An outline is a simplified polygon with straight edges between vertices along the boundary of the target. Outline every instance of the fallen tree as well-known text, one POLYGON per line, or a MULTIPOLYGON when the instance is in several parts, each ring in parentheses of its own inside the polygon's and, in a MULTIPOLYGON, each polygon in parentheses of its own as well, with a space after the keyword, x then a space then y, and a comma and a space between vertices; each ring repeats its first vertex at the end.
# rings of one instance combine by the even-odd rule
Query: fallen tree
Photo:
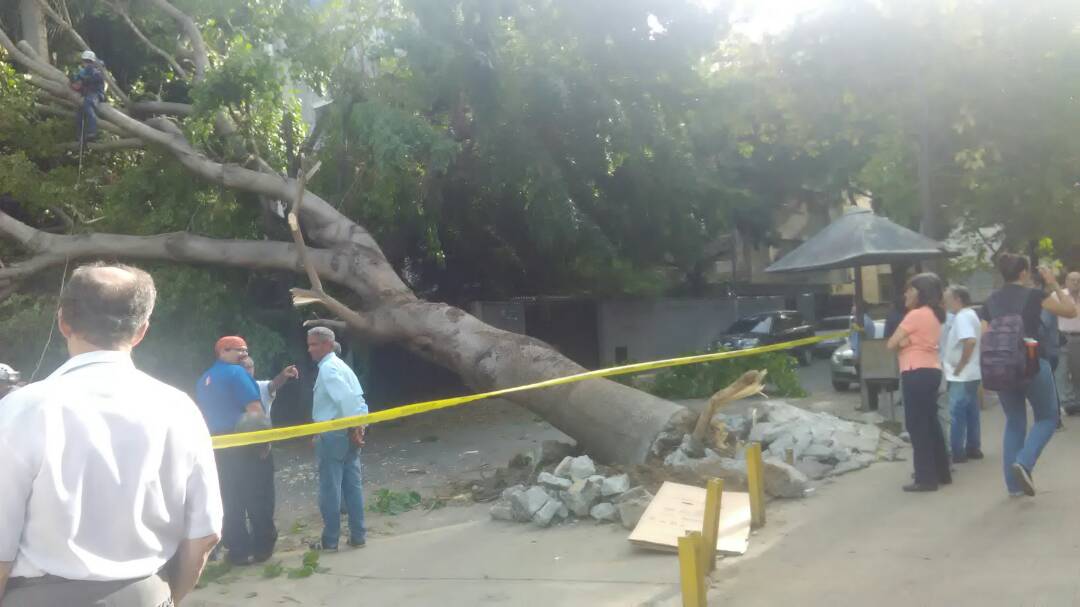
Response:
MULTIPOLYGON (((393 342, 456 373, 470 388, 480 391, 509 387, 581 372, 583 368, 537 339, 497 329, 453 306, 420 300, 403 281, 369 231, 306 188, 303 177, 278 173, 254 154, 238 163, 215 159, 196 148, 175 121, 192 113, 184 104, 126 103, 127 95, 118 95, 121 105, 99 104, 98 113, 104 129, 122 135, 117 147, 147 146, 168 154, 195 177, 234 190, 254 194, 268 208, 302 197, 299 219, 312 246, 307 256, 319 278, 352 291, 361 303, 348 307, 327 297, 322 301, 354 334, 373 342, 393 342)), ((16 243, 31 256, 0 269, 0 298, 8 296, 25 280, 49 268, 82 258, 146 259, 303 273, 300 247, 286 241, 213 239, 186 233, 141 236, 87 232, 69 235, 48 234, 0 212, 0 236, 16 243)), ((562 387, 527 392, 511 397, 578 441, 585 450, 605 462, 643 463, 656 446, 671 436, 680 437, 693 419, 685 408, 612 381, 592 380, 562 387)), ((80 103, 78 95, 69 88, 64 74, 24 42, 16 44, 6 32, 0 31, 0 44, 9 59, 26 71, 48 107, 74 108, 80 103)), ((154 0, 151 4, 176 23, 178 38, 186 40, 193 69, 184 73, 197 83, 213 67, 196 22, 165 0, 154 0)), ((214 122, 218 135, 226 137, 234 133, 230 116, 223 111, 214 122)))

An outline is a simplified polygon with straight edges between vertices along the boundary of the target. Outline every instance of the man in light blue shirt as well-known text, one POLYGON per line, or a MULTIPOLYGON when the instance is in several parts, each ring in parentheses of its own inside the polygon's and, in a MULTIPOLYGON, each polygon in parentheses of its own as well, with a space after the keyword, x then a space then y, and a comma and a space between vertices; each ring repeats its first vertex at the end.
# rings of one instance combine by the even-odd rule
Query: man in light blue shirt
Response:
MULTIPOLYGON (((315 548, 321 550, 336 551, 339 545, 341 504, 344 498, 349 522, 349 546, 364 547, 366 538, 360 457, 360 449, 363 444, 363 427, 350 430, 327 432, 317 436, 316 448, 319 470, 319 505, 324 524, 321 541, 315 548)), ((310 329, 307 336, 308 352, 320 369, 314 386, 312 418, 316 423, 366 414, 368 410, 359 381, 352 369, 334 353, 335 336, 332 330, 322 327, 310 329)))

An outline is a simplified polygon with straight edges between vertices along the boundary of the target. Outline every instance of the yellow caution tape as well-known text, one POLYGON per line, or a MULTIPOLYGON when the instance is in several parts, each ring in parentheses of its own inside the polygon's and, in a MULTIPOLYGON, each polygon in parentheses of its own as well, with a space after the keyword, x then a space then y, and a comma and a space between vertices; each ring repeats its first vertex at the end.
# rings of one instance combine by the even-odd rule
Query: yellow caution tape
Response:
POLYGON ((411 404, 372 413, 327 421, 252 432, 213 436, 214 449, 220 449, 274 442, 389 421, 514 393, 569 384, 587 380, 641 372, 671 367, 723 360, 785 350, 846 336, 847 331, 741 350, 712 353, 624 365, 610 368, 595 370, 524 385, 476 394, 411 404))

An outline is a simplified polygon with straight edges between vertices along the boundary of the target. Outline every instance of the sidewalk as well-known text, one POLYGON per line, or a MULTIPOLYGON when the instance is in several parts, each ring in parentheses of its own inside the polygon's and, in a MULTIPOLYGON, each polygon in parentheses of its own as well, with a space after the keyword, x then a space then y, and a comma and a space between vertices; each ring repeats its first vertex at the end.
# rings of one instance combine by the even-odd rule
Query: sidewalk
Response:
POLYGON ((911 463, 878 464, 853 476, 846 476, 814 498, 771 511, 767 527, 753 537, 747 557, 722 561, 709 602, 716 605, 757 606, 789 605, 810 606, 872 605, 876 607, 923 605, 989 606, 1080 605, 1080 476, 1075 465, 1080 459, 1080 418, 1066 418, 1067 429, 1054 435, 1033 475, 1039 492, 1034 498, 1009 498, 1004 489, 1000 446, 1004 418, 998 407, 983 411, 984 460, 957 465, 953 484, 933 494, 904 494, 899 488, 909 480, 911 463))
MULTIPOLYGON (((637 550, 626 540, 628 532, 620 526, 596 524, 588 521, 548 529, 490 521, 485 504, 423 513, 413 512, 397 517, 397 527, 407 529, 424 517, 424 530, 369 540, 367 548, 322 556, 320 564, 330 570, 306 579, 261 579, 262 568, 245 568, 238 580, 197 591, 185 604, 195 607, 220 607, 242 605, 317 605, 349 607, 362 604, 467 606, 484 605, 542 606, 563 605, 678 605, 678 560, 671 554, 637 550)), ((300 551, 278 555, 287 567, 297 567, 301 558, 300 551)))

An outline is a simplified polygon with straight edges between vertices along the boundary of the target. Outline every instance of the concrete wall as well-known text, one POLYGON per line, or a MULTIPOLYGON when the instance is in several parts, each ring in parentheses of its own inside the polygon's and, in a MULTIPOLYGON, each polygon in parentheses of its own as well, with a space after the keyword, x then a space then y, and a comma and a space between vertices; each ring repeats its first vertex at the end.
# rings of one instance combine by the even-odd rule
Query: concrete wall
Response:
POLYGON ((755 313, 783 309, 784 302, 782 297, 741 297, 736 300, 731 298, 717 299, 673 299, 602 301, 598 307, 599 362, 601 366, 609 366, 626 361, 643 361, 673 357, 704 350, 738 318, 755 313))
POLYGON ((521 334, 526 334, 526 318, 524 304, 519 302, 485 302, 474 302, 469 305, 468 310, 472 315, 486 323, 500 329, 521 334))

